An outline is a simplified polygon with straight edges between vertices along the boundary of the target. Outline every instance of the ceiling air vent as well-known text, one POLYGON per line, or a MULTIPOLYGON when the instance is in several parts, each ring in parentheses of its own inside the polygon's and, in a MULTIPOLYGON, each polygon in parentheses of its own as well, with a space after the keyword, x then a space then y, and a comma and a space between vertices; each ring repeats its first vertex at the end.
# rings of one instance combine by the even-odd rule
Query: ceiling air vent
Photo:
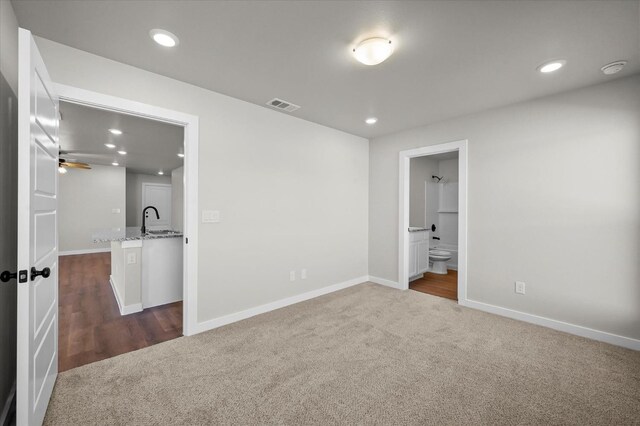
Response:
POLYGON ((300 108, 301 107, 290 102, 282 100, 282 99, 275 98, 271 100, 266 104, 269 106, 276 109, 287 112, 292 112, 300 108))

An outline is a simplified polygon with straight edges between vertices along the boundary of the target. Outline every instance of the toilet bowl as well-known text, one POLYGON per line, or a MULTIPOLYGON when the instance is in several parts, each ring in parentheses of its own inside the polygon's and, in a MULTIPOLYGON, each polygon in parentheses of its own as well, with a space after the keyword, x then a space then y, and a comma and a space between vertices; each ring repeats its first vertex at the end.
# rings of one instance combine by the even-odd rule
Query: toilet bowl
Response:
POLYGON ((452 258, 452 253, 444 250, 431 249, 429 252, 429 259, 432 264, 430 271, 431 273, 440 274, 448 274, 446 262, 452 258))

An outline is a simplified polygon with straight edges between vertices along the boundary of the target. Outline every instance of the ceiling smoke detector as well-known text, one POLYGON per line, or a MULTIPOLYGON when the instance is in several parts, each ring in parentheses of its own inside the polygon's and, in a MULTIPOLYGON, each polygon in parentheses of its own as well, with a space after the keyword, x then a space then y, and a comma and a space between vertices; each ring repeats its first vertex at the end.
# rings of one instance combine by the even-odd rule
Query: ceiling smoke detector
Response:
POLYGON ((283 111, 288 112, 292 112, 300 108, 301 107, 292 103, 278 98, 275 98, 266 103, 268 104, 267 105, 273 108, 283 111))
POLYGON ((615 74, 621 71, 625 65, 626 65, 627 61, 617 61, 608 64, 602 67, 601 70, 605 75, 610 75, 615 74))

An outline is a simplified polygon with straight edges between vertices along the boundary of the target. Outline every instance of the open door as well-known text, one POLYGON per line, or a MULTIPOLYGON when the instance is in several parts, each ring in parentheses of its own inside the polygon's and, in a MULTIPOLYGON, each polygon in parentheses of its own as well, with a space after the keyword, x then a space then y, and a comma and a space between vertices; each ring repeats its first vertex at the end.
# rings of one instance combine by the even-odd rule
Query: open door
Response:
POLYGON ((40 54, 29 31, 19 29, 18 152, 18 232, 17 256, 19 273, 17 301, 17 364, 16 395, 17 425, 40 425, 44 418, 57 375, 58 315, 57 224, 57 198, 58 130, 59 126, 58 99, 52 91, 52 85, 40 54))

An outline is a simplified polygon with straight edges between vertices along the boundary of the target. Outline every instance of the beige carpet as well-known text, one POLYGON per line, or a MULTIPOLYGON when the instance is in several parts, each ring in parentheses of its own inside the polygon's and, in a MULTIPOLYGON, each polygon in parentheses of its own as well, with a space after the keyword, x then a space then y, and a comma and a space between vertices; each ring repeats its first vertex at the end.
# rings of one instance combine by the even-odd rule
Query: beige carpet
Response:
POLYGON ((372 284, 364 284, 192 337, 185 337, 61 373, 44 423, 60 425, 271 424, 532 424, 621 425, 640 424, 640 353, 457 306, 454 302, 412 291, 403 292, 372 284))

